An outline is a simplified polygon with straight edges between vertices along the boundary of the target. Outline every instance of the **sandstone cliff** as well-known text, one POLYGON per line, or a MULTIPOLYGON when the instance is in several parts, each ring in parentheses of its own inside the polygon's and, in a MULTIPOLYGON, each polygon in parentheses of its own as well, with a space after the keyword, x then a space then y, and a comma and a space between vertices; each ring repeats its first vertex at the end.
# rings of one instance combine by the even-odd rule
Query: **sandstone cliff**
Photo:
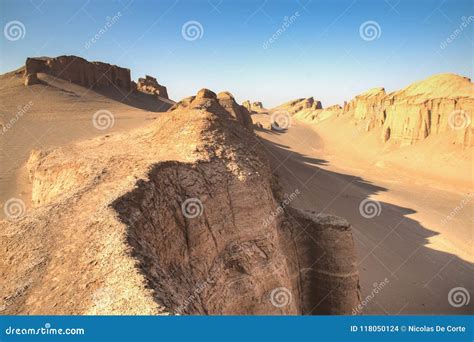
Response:
POLYGON ((465 146, 473 146, 471 121, 474 108, 474 86, 470 79, 452 74, 441 74, 413 84, 401 90, 387 94, 383 88, 376 88, 358 96, 345 105, 342 114, 353 120, 358 124, 362 124, 367 131, 381 127, 383 141, 388 141, 402 145, 411 145, 432 135, 443 133, 449 131, 456 131, 456 136, 453 143, 465 146))
POLYGON ((25 65, 25 76, 27 79, 27 85, 31 84, 31 78, 36 78, 37 73, 45 73, 86 87, 99 88, 114 86, 123 89, 127 91, 131 89, 131 85, 130 70, 128 69, 100 62, 90 62, 80 57, 74 56, 61 56, 53 58, 46 57, 32 58, 27 58, 25 65))
POLYGON ((59 149, 33 153, 28 163, 35 209, 19 220, 1 221, 0 260, 1 292, 0 313, 8 314, 349 314, 359 301, 358 279, 352 236, 347 222, 331 216, 311 216, 288 207, 284 196, 278 192, 264 151, 253 133, 248 111, 237 104, 229 92, 217 94, 203 89, 195 96, 182 100, 148 127, 125 133, 108 135, 59 149))

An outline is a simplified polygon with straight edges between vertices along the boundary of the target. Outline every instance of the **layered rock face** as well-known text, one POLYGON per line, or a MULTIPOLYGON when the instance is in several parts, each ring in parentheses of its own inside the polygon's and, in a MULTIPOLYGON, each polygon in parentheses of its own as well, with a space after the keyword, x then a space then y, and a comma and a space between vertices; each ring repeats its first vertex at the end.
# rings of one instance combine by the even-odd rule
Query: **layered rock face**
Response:
POLYGON ((470 79, 451 74, 439 74, 431 77, 423 81, 417 82, 399 91, 387 94, 383 88, 376 88, 358 96, 344 106, 343 114, 359 123, 364 125, 367 131, 380 127, 382 131, 382 139, 402 145, 411 145, 432 135, 452 131, 456 132, 456 138, 452 142, 464 146, 473 146, 472 121, 472 113, 474 109, 474 86, 470 79))
POLYGON ((27 79, 27 85, 32 84, 28 79, 37 77, 37 73, 45 73, 53 76, 62 79, 87 87, 98 88, 115 86, 115 87, 129 91, 131 88, 130 70, 128 69, 100 62, 90 62, 80 57, 74 56, 60 56, 55 58, 44 57, 34 58, 27 58, 25 65, 25 76, 27 79))
POLYGON ((146 77, 144 78, 139 78, 138 81, 136 85, 136 89, 145 93, 158 95, 161 97, 168 99, 168 95, 166 87, 159 84, 156 78, 146 75, 146 77))
POLYGON ((217 94, 204 89, 195 96, 182 100, 150 126, 129 133, 115 134, 80 143, 66 148, 34 153, 28 163, 37 209, 15 222, 1 221, 2 228, 0 273, 2 278, 2 313, 13 314, 334 314, 349 314, 359 301, 358 279, 352 237, 348 223, 333 216, 314 216, 291 209, 276 188, 266 155, 253 132, 248 111, 237 104, 229 92, 217 94))

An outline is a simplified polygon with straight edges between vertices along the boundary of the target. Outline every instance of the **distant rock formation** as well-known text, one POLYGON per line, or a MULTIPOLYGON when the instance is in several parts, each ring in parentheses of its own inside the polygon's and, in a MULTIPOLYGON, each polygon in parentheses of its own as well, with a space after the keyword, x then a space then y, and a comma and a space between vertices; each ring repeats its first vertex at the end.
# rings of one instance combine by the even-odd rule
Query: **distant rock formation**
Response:
POLYGON ((247 100, 242 103, 242 105, 251 113, 259 113, 265 111, 265 109, 263 106, 262 102, 258 101, 256 101, 252 103, 248 100, 247 100))
POLYGON ((456 137, 454 143, 466 146, 473 146, 472 121, 472 114, 474 110, 474 84, 467 78, 452 74, 439 74, 422 81, 413 84, 401 90, 387 94, 383 88, 376 88, 357 96, 344 106, 342 114, 348 116, 359 124, 363 124, 368 132, 379 127, 382 129, 382 140, 400 144, 401 146, 410 145, 424 139, 433 134, 437 134, 449 131, 456 131, 456 137))
POLYGON ((136 89, 145 93, 151 94, 155 94, 167 99, 170 97, 168 97, 167 88, 164 86, 160 85, 156 79, 156 78, 146 75, 145 78, 139 78, 137 83, 136 84, 136 89))
POLYGON ((26 85, 35 84, 27 80, 33 78, 39 73, 45 73, 61 79, 69 81, 86 87, 97 88, 109 87, 114 86, 127 91, 131 90, 131 85, 130 70, 128 69, 100 62, 90 62, 80 57, 74 56, 60 56, 53 58, 45 57, 31 58, 27 58, 25 65, 25 69, 26 85))
POLYGON ((250 112, 251 112, 251 102, 248 100, 247 100, 243 102, 242 105, 243 106, 250 112))
POLYGON ((282 104, 275 108, 281 111, 284 111, 292 115, 296 114, 302 111, 307 111, 305 112, 312 111, 322 109, 322 105, 320 101, 314 99, 314 97, 310 97, 308 98, 299 98, 282 104))
POLYGON ((312 123, 316 123, 327 119, 333 116, 336 116, 342 113, 343 108, 338 105, 334 105, 323 109, 318 109, 300 110, 294 114, 294 118, 305 122, 312 123))
POLYGON ((226 111, 232 118, 236 119, 239 123, 250 131, 253 131, 253 123, 248 110, 242 105, 238 105, 230 92, 221 92, 217 95, 209 89, 203 88, 194 96, 188 97, 180 101, 168 110, 173 111, 177 109, 194 109, 199 108, 204 105, 206 109, 211 103, 218 104, 221 111, 226 111))
POLYGON ((262 102, 256 101, 257 102, 253 102, 251 108, 255 110, 262 110, 263 108, 262 102))

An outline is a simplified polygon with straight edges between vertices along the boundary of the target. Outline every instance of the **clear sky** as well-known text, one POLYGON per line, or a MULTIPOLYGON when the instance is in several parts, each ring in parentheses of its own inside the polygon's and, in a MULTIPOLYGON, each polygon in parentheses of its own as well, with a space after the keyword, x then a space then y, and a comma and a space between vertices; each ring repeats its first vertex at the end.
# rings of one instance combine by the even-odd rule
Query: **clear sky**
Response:
POLYGON ((323 107, 342 102, 370 88, 382 86, 389 90, 395 90, 436 73, 450 72, 473 78, 474 9, 472 0, 291 0, 284 1, 246 0, 171 0, 162 1, 128 0, 117 1, 55 0, 0 0, 0 16, 3 33, 0 46, 1 58, 0 73, 20 67, 28 56, 78 55, 90 60, 97 60, 130 68, 134 79, 147 74, 154 76, 167 87, 170 97, 175 100, 194 94, 201 88, 205 87, 217 92, 228 89, 239 100, 263 101, 264 105, 270 107, 295 98, 312 96, 323 101, 323 107), (183 32, 183 24, 194 20, 200 24, 193 27, 183 32), (15 32, 12 21, 19 21, 24 27, 15 32))

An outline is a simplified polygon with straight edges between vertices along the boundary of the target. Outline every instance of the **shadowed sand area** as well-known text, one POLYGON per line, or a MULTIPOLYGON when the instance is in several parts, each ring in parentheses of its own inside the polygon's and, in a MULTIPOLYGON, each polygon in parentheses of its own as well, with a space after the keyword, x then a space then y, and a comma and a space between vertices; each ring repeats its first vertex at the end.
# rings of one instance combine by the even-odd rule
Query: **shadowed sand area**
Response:
MULTIPOLYGON (((291 205, 301 209, 337 215, 346 218, 352 224, 357 250, 363 300, 368 299, 362 312, 368 314, 467 314, 472 312, 472 303, 462 308, 455 308, 448 303, 448 293, 454 287, 463 287, 473 292, 472 218, 473 206, 470 200, 451 222, 444 223, 443 218, 460 203, 469 191, 465 188, 454 189, 448 185, 444 187, 428 179, 422 179, 415 174, 409 176, 392 169, 378 169, 372 166, 331 164, 331 155, 326 153, 323 139, 312 126, 293 121, 291 127, 285 131, 259 130, 261 141, 270 156, 274 173, 278 175, 286 193, 293 193, 297 188, 301 193, 291 205), (359 211, 359 204, 366 199, 376 199, 381 205, 380 215, 370 218, 364 218, 359 211), (375 286, 387 278, 389 283, 372 298, 368 298, 375 286)), ((261 114, 253 118, 266 120, 261 114)), ((339 155, 338 161, 344 160, 343 156, 339 155)))

